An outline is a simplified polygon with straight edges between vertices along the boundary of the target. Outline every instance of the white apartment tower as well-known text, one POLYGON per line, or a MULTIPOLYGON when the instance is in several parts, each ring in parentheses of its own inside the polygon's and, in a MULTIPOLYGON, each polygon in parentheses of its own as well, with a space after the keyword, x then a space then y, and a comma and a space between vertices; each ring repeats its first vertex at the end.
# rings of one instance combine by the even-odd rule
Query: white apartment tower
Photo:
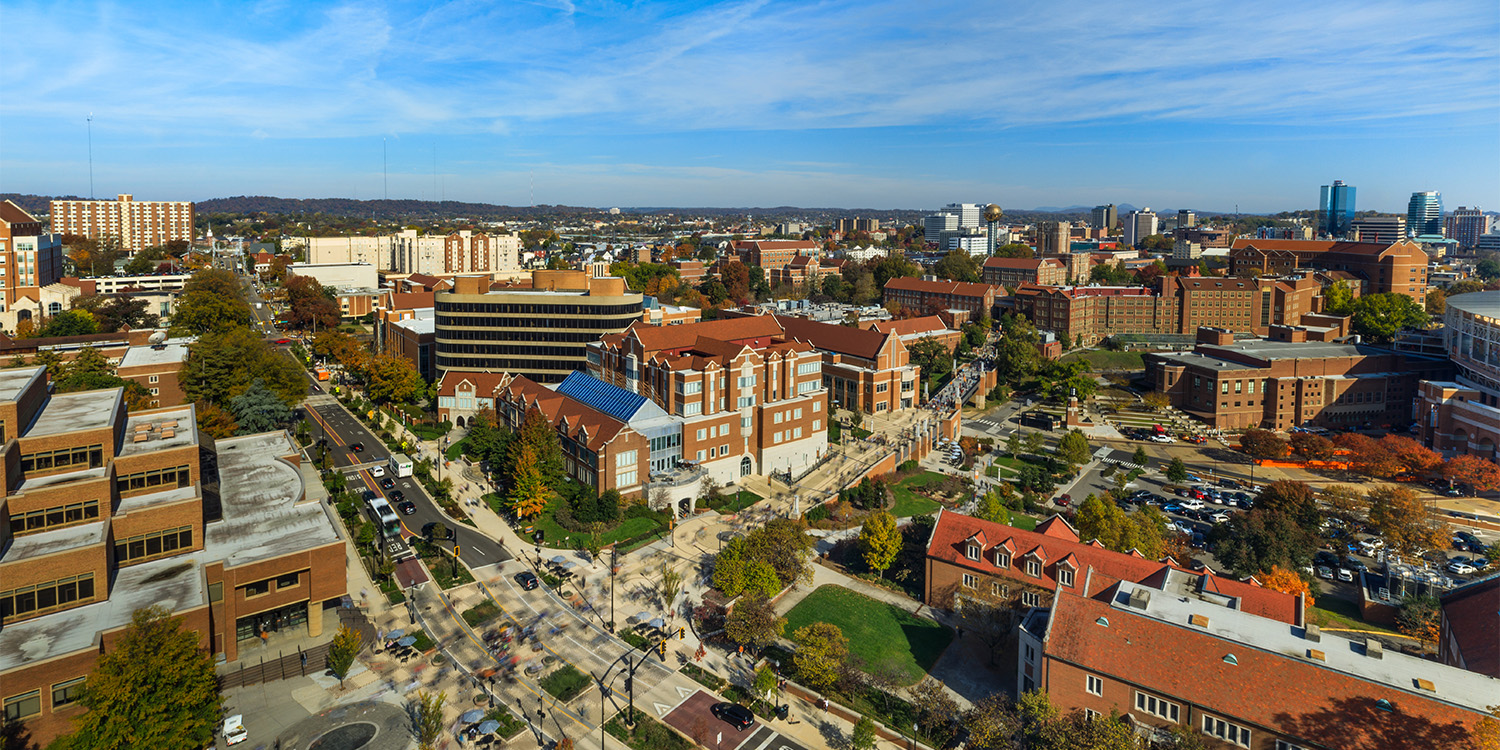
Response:
POLYGON ((1135 247, 1146 237, 1158 233, 1158 216, 1148 207, 1138 210, 1129 212, 1126 216, 1124 222, 1124 241, 1127 246, 1135 247))

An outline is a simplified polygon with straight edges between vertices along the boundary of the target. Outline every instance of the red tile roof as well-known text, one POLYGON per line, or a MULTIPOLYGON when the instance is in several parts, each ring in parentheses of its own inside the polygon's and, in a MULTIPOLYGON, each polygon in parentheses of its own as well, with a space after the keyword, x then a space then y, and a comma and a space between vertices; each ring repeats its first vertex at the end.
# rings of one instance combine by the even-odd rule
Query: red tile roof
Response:
POLYGON ((1234 240, 1230 252, 1244 248, 1250 248, 1268 252, 1277 251, 1319 255, 1327 253, 1334 253, 1358 255, 1379 255, 1390 249, 1408 245, 1420 251, 1419 246, 1402 240, 1395 243, 1374 243, 1316 240, 1288 240, 1244 238, 1234 240))
POLYGON ((1132 554, 1118 552, 1080 541, 1075 531, 1058 515, 1037 525, 1035 531, 1028 531, 948 511, 941 511, 931 535, 927 551, 928 557, 989 575, 1006 577, 1058 591, 1059 586, 1051 568, 1044 568, 1041 578, 1028 576, 1014 564, 1005 570, 994 565, 993 548, 1010 539, 1017 557, 1035 551, 1044 561, 1075 557, 1081 568, 1092 568, 1098 576, 1134 582, 1144 582, 1171 567, 1198 577, 1199 585, 1238 599, 1240 610, 1295 625, 1299 620, 1299 605, 1296 597, 1250 583, 1185 569, 1132 554), (967 558, 964 542, 977 532, 983 532, 990 544, 981 551, 980 561, 967 558))
POLYGON ((1500 677, 1500 576, 1493 576, 1451 591, 1440 599, 1445 627, 1457 642, 1457 648, 1465 660, 1465 669, 1500 677))
POLYGON ((527 410, 538 407, 555 429, 566 423, 565 434, 585 444, 592 451, 598 451, 626 427, 624 423, 579 401, 550 389, 523 376, 517 376, 502 392, 508 400, 522 400, 527 410), (588 439, 580 440, 585 434, 588 439))
POLYGON ((0 202, 0 220, 8 224, 34 223, 38 223, 38 220, 16 204, 9 200, 0 202))
POLYGON ((959 282, 945 280, 931 281, 908 277, 891 278, 884 287, 887 291, 892 289, 934 294, 948 294, 957 296, 980 297, 993 293, 1000 288, 988 284, 959 282))
POLYGON ((443 396, 453 396, 459 384, 466 381, 475 386, 475 392, 478 397, 492 397, 499 387, 514 376, 507 373, 487 372, 474 372, 450 370, 444 372, 437 384, 437 394, 443 396))
POLYGON ((899 336, 912 335, 922 333, 936 333, 948 330, 946 325, 937 315, 932 315, 899 320, 877 321, 872 324, 872 329, 882 333, 893 333, 899 336))
POLYGON ((1064 266, 1060 260, 1046 258, 1013 258, 996 256, 988 258, 982 266, 986 268, 1002 268, 1032 270, 1036 269, 1045 264, 1052 265, 1060 268, 1064 266))
POLYGON ((659 351, 684 349, 694 345, 700 337, 734 342, 773 337, 782 333, 782 328, 773 316, 748 316, 733 318, 725 318, 675 326, 653 326, 640 321, 634 322, 625 332, 625 337, 635 337, 647 357, 659 351))
MULTIPOLYGON (((1114 586, 1092 599, 1062 591, 1054 602, 1044 648, 1046 656, 1105 677, 1118 679, 1182 704, 1185 718, 1194 709, 1252 726, 1257 747, 1271 747, 1262 738, 1266 727, 1306 744, 1363 750, 1452 747, 1466 747, 1469 729, 1481 718, 1479 714, 1417 694, 1415 686, 1408 692, 1300 658, 1263 650, 1184 623, 1170 623, 1109 604, 1114 586), (1396 710, 1388 712, 1375 707, 1378 699, 1390 700, 1396 710), (1231 653, 1236 663, 1224 661, 1231 653)), ((1352 648, 1352 643, 1327 634, 1323 641, 1327 648, 1352 648)), ((1134 705, 1119 705, 1120 710, 1130 712, 1134 705)))
POLYGON ((774 316, 785 332, 785 338, 805 342, 820 350, 849 355, 866 359, 876 359, 887 341, 887 333, 791 317, 774 316))
POLYGON ((427 291, 428 292, 395 293, 391 294, 391 309, 396 310, 419 309, 432 308, 435 304, 435 292, 427 291))

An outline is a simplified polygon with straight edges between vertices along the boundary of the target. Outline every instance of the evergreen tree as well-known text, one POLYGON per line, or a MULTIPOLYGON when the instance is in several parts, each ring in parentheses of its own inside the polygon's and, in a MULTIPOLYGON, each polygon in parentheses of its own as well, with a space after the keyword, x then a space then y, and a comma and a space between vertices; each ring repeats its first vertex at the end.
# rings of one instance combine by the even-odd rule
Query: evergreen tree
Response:
POLYGON ((292 412, 280 398, 268 390, 260 378, 256 378, 246 391, 230 400, 229 410, 238 425, 237 434, 255 434, 279 429, 292 420, 292 412))

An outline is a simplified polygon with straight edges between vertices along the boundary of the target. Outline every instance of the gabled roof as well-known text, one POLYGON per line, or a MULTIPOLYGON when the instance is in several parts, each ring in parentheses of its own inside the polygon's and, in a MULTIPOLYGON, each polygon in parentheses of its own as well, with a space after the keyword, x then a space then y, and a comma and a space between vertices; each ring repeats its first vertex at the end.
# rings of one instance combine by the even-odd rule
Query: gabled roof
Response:
POLYGON ((1234 241, 1231 247, 1231 252, 1248 248, 1268 252, 1289 252, 1314 255, 1333 253, 1351 255, 1361 255, 1378 256, 1392 249, 1407 249, 1406 244, 1420 251, 1420 247, 1404 241, 1392 243, 1376 243, 1316 240, 1289 240, 1246 238, 1239 238, 1234 241))
POLYGON ((889 320, 875 321, 871 327, 878 332, 903 336, 925 333, 940 333, 949 330, 944 322, 937 315, 931 315, 899 320, 889 320))
POLYGON ((805 342, 820 350, 851 355, 865 359, 875 359, 886 342, 888 335, 882 332, 814 321, 802 318, 772 316, 785 331, 785 336, 793 340, 805 342))
POLYGON ((936 281, 925 281, 921 279, 906 277, 891 278, 883 288, 933 294, 946 294, 958 296, 981 297, 995 292, 998 288, 990 284, 958 282, 944 280, 936 281))
POLYGON ((486 372, 471 372, 452 370, 444 371, 437 384, 437 394, 451 396, 455 394, 457 387, 460 383, 467 382, 474 385, 476 395, 483 397, 490 397, 513 376, 507 373, 486 372))
POLYGON ((599 380, 584 372, 573 371, 556 387, 556 391, 570 397, 623 422, 628 422, 642 406, 648 402, 647 398, 606 382, 599 380))
MULTIPOLYGON (((938 517, 930 537, 927 552, 927 557, 986 574, 1005 577, 1040 585, 1053 590, 1059 589, 1052 566, 1045 567, 1041 578, 1026 576, 1023 571, 997 568, 993 563, 993 547, 985 550, 981 560, 970 560, 964 553, 964 543, 977 532, 984 531, 988 539, 1014 539, 1015 550, 1023 555, 1034 554, 1044 561, 1072 558, 1080 569, 1092 569, 1096 578, 1140 582, 1156 579, 1164 580, 1168 567, 1196 580, 1201 589, 1203 576, 1212 574, 1186 570, 1165 562, 1154 561, 1132 554, 1117 552, 1082 542, 1070 526, 1058 515, 1038 524, 1034 531, 1028 531, 944 510, 938 517)), ((1218 578, 1209 584, 1223 596, 1235 599, 1239 608, 1250 613, 1288 623, 1297 623, 1301 609, 1296 597, 1245 582, 1218 578)))
POLYGON ((38 220, 19 206, 10 200, 6 200, 0 203, 0 220, 8 224, 33 223, 37 223, 38 220))
POLYGON ((503 390, 504 397, 524 403, 527 410, 539 409, 543 415, 554 427, 588 447, 592 451, 598 451, 626 428, 625 423, 591 407, 580 401, 552 390, 523 376, 516 376, 503 390))
POLYGON ((645 353, 682 349, 692 346, 701 337, 726 341, 737 341, 772 337, 782 333, 782 328, 773 316, 747 316, 749 317, 726 318, 674 326, 653 326, 640 321, 634 322, 625 332, 625 337, 635 337, 645 353))
POLYGON ((1380 660, 1366 655, 1358 643, 1325 633, 1319 643, 1303 640, 1300 628, 1234 612, 1216 612, 1211 606, 1180 602, 1152 590, 1144 609, 1127 604, 1135 586, 1116 583, 1089 598, 1062 591, 1056 597, 1043 648, 1046 655, 1092 673, 1124 681, 1169 700, 1257 728, 1270 728, 1300 744, 1331 748, 1411 748, 1462 747, 1480 714, 1462 707, 1485 700, 1479 695, 1462 695, 1476 681, 1457 670, 1391 651, 1380 660), (1417 686, 1409 674, 1428 674, 1437 687, 1431 695, 1417 686), (1207 618, 1206 625, 1191 623, 1190 611, 1207 618), (1310 649, 1324 652, 1325 659, 1309 658, 1310 649), (1376 707, 1379 700, 1389 700, 1390 712, 1376 707))

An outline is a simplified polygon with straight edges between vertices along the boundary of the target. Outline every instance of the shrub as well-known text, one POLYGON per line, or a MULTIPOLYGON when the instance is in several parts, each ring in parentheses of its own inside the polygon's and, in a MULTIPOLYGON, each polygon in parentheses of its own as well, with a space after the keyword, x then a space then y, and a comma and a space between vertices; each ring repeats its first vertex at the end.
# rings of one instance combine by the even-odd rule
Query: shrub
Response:
POLYGON ((582 693, 590 685, 591 679, 570 664, 565 664, 542 679, 539 684, 544 690, 559 700, 565 703, 582 693))
POLYGON ((804 517, 809 523, 819 521, 825 520, 831 517, 831 513, 826 504, 821 504, 814 507, 807 512, 804 517))

